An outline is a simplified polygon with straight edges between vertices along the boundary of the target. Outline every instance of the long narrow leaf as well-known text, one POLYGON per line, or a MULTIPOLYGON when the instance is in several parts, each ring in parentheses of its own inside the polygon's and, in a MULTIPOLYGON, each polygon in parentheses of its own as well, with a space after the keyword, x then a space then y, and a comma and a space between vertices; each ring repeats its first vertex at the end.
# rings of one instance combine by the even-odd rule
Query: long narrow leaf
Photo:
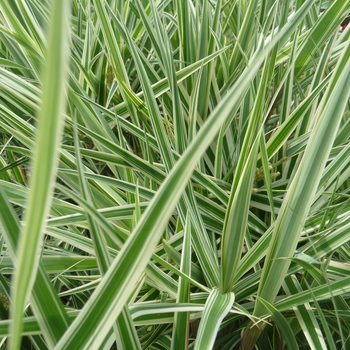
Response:
POLYGON ((22 317, 25 303, 29 297, 37 272, 39 260, 39 247, 44 227, 44 221, 50 208, 56 168, 58 161, 58 148, 61 136, 63 124, 62 114, 64 107, 64 100, 65 68, 67 64, 68 53, 67 46, 68 37, 67 33, 68 25, 69 1, 56 1, 52 5, 51 25, 43 85, 42 105, 39 116, 39 130, 35 151, 34 149, 33 173, 30 196, 28 200, 28 209, 25 226, 18 245, 18 262, 14 281, 13 298, 13 304, 11 315, 13 319, 11 343, 11 350, 19 349, 22 324, 22 317))

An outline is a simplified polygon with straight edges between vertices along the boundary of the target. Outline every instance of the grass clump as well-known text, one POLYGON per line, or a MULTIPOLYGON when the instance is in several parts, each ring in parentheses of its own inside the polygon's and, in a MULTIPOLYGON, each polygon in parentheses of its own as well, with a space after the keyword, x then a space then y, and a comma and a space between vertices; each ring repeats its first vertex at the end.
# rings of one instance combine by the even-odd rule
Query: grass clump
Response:
POLYGON ((0 244, 2 256, 0 262, 0 340, 3 349, 213 349, 340 349, 349 346, 349 290, 349 162, 350 28, 338 30, 350 10, 348 1, 294 1, 141 1, 17 1, 3 1, 0 6, 0 244))

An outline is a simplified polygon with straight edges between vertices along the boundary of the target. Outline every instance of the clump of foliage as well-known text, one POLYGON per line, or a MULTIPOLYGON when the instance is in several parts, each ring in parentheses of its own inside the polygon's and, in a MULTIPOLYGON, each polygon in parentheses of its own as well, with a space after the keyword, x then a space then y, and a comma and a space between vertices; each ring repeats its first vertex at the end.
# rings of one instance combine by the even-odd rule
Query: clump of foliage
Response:
POLYGON ((349 1, 293 0, 274 1, 144 0, 121 1, 81 0, 2 0, 0 6, 0 244, 0 330, 1 348, 20 349, 244 349, 340 349, 349 347, 350 321, 349 233, 350 117, 350 25, 340 33, 340 25, 350 11, 349 1))

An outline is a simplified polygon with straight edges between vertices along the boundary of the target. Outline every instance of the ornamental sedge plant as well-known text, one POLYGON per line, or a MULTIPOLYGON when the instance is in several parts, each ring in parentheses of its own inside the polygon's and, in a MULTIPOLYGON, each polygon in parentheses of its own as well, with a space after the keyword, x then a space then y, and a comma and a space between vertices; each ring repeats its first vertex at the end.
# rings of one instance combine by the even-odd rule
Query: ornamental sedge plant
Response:
POLYGON ((350 26, 346 27, 350 3, 342 0, 327 1, 195 1, 169 0, 135 1, 63 0, 37 1, 3 0, 0 9, 0 348, 9 349, 226 349, 340 349, 349 346, 349 249, 350 105, 350 26))

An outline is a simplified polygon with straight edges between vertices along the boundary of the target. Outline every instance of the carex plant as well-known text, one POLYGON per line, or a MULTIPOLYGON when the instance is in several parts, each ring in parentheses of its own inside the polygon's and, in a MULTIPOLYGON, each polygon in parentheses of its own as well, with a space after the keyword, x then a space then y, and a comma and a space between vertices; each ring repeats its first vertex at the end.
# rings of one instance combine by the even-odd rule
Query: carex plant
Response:
POLYGON ((343 24, 350 11, 349 1, 299 0, 295 1, 121 0, 2 0, 0 10, 0 348, 7 349, 243 349, 342 349, 349 346, 350 322, 349 231, 350 121, 350 28, 343 24))

